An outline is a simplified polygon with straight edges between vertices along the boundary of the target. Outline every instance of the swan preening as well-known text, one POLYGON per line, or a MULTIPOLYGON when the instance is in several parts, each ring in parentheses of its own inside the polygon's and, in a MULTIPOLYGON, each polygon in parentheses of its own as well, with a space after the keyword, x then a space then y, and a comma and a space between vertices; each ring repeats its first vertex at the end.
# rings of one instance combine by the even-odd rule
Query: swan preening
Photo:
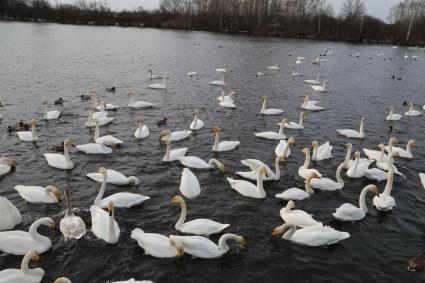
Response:
POLYGON ((64 154, 59 154, 45 153, 44 156, 49 165, 56 168, 65 170, 68 169, 72 169, 74 165, 70 158, 69 153, 69 148, 70 146, 74 146, 74 142, 70 139, 65 139, 64 142, 64 154))
POLYGON ((61 114, 60 111, 56 110, 48 111, 48 101, 44 99, 43 104, 44 113, 43 118, 45 120, 54 120, 59 118, 61 114))
POLYGON ((183 156, 178 158, 181 164, 185 166, 190 168, 201 169, 211 169, 215 167, 216 166, 219 170, 220 172, 225 173, 226 169, 224 165, 218 160, 214 158, 210 159, 208 163, 201 159, 201 158, 194 156, 183 156))
POLYGON ((338 130, 337 128, 337 132, 341 135, 345 136, 349 138, 358 138, 360 139, 365 138, 364 129, 365 117, 363 116, 361 116, 360 125, 359 131, 357 131, 349 129, 342 129, 338 130))
POLYGON ((212 151, 219 152, 224 152, 233 150, 237 148, 240 144, 240 142, 238 141, 221 141, 220 143, 220 138, 219 138, 221 130, 219 127, 213 127, 213 129, 211 130, 214 134, 215 136, 214 143, 212 149, 212 151))
POLYGON ((70 199, 70 189, 65 187, 64 193, 66 201, 67 206, 64 218, 60 222, 60 230, 64 236, 66 240, 73 238, 75 239, 79 239, 86 234, 86 226, 83 220, 79 217, 74 214, 71 204, 70 199))
POLYGON ((0 157, 0 177, 8 173, 12 170, 16 168, 17 162, 15 159, 10 158, 6 157, 2 157, 1 159, 0 157))
POLYGON ((17 132, 18 138, 22 141, 30 142, 34 142, 38 140, 36 133, 37 120, 36 119, 32 119, 31 122, 31 131, 19 131, 17 132))
POLYGON ((29 269, 29 262, 32 261, 39 263, 40 259, 39 254, 35 251, 31 250, 26 253, 22 260, 20 269, 7 269, 0 271, 0 282, 9 283, 40 283, 45 273, 43 269, 41 268, 29 269))
POLYGON ((278 115, 284 112, 282 109, 266 109, 266 106, 268 98, 267 96, 261 96, 262 104, 261 111, 260 109, 260 114, 267 115, 278 115))

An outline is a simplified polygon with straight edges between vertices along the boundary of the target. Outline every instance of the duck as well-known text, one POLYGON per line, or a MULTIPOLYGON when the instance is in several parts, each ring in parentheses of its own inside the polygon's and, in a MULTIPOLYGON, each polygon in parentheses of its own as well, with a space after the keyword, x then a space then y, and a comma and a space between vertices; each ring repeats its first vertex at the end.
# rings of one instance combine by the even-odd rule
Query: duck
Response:
POLYGON ((134 135, 136 139, 143 139, 149 136, 150 132, 149 133, 149 129, 144 123, 144 119, 145 118, 141 117, 137 120, 138 126, 138 127, 136 130, 134 135))
POLYGON ((129 94, 128 92, 128 97, 130 97, 130 102, 128 103, 128 107, 133 108, 149 108, 154 106, 154 104, 149 102, 141 101, 134 101, 135 95, 135 93, 131 92, 129 94))
POLYGON ((111 92, 115 92, 116 91, 116 87, 114 86, 110 87, 106 87, 106 91, 111 92))
POLYGON ((371 192, 378 196, 379 193, 378 188, 374 185, 366 185, 361 191, 359 199, 359 208, 349 203, 345 203, 340 206, 336 210, 333 215, 337 220, 342 221, 350 221, 352 222, 361 220, 365 217, 368 210, 365 199, 368 192, 371 192))
POLYGON ((282 140, 281 139, 278 145, 277 145, 275 149, 275 153, 277 156, 281 155, 285 158, 287 158, 290 156, 291 152, 290 148, 288 147, 291 145, 295 145, 295 139, 294 137, 290 137, 289 136, 288 141, 282 140))
POLYGON ((191 130, 198 130, 204 127, 204 123, 200 118, 199 120, 200 113, 197 111, 196 110, 193 114, 194 118, 195 119, 191 122, 190 127, 191 130))
POLYGON ((300 227, 317 226, 322 226, 323 224, 313 219, 312 215, 302 210, 294 210, 295 206, 295 202, 291 200, 289 200, 285 208, 284 206, 280 211, 280 215, 284 222, 290 224, 300 227))
POLYGON ((360 152, 358 151, 356 151, 354 155, 355 160, 354 161, 353 165, 348 169, 346 175, 350 178, 360 178, 365 176, 365 172, 368 168, 369 169, 370 162, 360 162, 360 152))
POLYGON ((78 151, 88 154, 108 154, 112 153, 112 149, 106 146, 102 143, 89 143, 87 144, 77 145, 76 148, 78 151))
POLYGON ((70 169, 72 169, 74 165, 70 158, 69 153, 69 148, 70 146, 74 146, 74 142, 70 139, 65 139, 64 142, 64 154, 50 153, 45 153, 44 156, 49 165, 52 167, 65 170, 70 169))
POLYGON ((214 158, 211 158, 208 162, 208 163, 201 159, 201 158, 194 156, 183 156, 178 158, 178 159, 182 165, 188 167, 188 168, 203 169, 212 169, 215 167, 217 167, 221 173, 225 173, 226 169, 224 165, 218 160, 214 158))
POLYGON ((304 83, 308 84, 312 84, 316 85, 320 84, 319 77, 320 79, 320 72, 319 72, 315 80, 311 79, 307 80, 304 80, 304 83))
POLYGON ((63 105, 63 101, 64 102, 62 98, 58 98, 60 99, 55 100, 54 104, 57 105, 63 105))
POLYGON ((180 141, 185 139, 189 137, 192 133, 192 131, 190 130, 174 131, 166 130, 160 132, 160 137, 161 141, 165 141, 168 140, 173 142, 176 141, 180 141))
POLYGON ((390 113, 389 114, 386 118, 386 120, 391 121, 396 121, 400 120, 402 116, 399 114, 395 114, 394 111, 394 107, 391 105, 389 108, 390 113))
POLYGON ((14 159, 7 157, 3 157, 1 158, 0 159, 0 177, 6 174, 15 169, 17 165, 17 161, 14 159))
POLYGON ((215 136, 214 144, 212 148, 212 151, 215 152, 225 152, 233 150, 237 148, 240 144, 240 142, 238 141, 220 141, 219 137, 221 130, 219 127, 213 127, 213 129, 211 130, 214 134, 215 136))
POLYGON ((16 125, 12 125, 14 126, 9 125, 7 128, 8 133, 12 133, 12 132, 21 130, 28 131, 29 131, 30 127, 28 126, 30 125, 21 121, 16 125))
POLYGON ((201 191, 199 182, 197 178, 190 169, 186 168, 183 168, 180 184, 179 190, 186 198, 191 199, 196 197, 199 196, 199 195, 201 191))
POLYGON ((258 171, 261 166, 265 167, 267 171, 267 177, 263 179, 265 180, 263 181, 275 180, 279 180, 281 176, 280 166, 280 162, 282 162, 285 160, 284 156, 280 155, 278 155, 275 160, 275 172, 274 172, 263 162, 259 160, 255 159, 246 159, 241 161, 242 164, 246 166, 250 167, 251 171, 247 172, 236 172, 236 175, 238 175, 244 178, 252 180, 257 180, 258 171))
POLYGON ((373 204, 378 210, 386 212, 392 210, 396 205, 395 199, 391 196, 391 192, 393 187, 394 177, 394 172, 395 172, 394 168, 389 168, 388 173, 387 182, 384 190, 382 194, 376 195, 373 199, 373 204))
POLYGON ((338 167, 336 173, 336 182, 333 180, 329 178, 315 178, 311 180, 311 185, 313 189, 316 189, 324 191, 332 191, 341 190, 344 186, 344 181, 341 177, 341 173, 342 171, 345 167, 345 162, 342 162, 338 167))
POLYGON ((278 115, 284 112, 282 109, 266 109, 266 105, 268 98, 267 96, 261 96, 262 104, 261 111, 260 109, 260 114, 265 115, 278 115))
POLYGON ((232 178, 226 178, 229 183, 232 189, 236 190, 238 193, 246 197, 261 199, 259 198, 265 198, 266 196, 266 192, 264 191, 263 182, 263 177, 267 177, 267 170, 265 166, 261 166, 257 172, 257 183, 255 186, 253 183, 243 180, 236 180, 232 178))
POLYGON ((81 217, 75 215, 72 208, 70 200, 70 188, 65 188, 64 193, 66 201, 67 207, 64 218, 61 219, 59 227, 61 232, 64 236, 65 240, 74 239, 79 239, 86 234, 86 226, 84 222, 81 217))
POLYGON ((310 163, 310 151, 308 148, 304 148, 302 151, 302 152, 305 156, 305 161, 303 165, 298 169, 298 175, 305 179, 309 178, 310 175, 314 173, 321 177, 321 175, 319 171, 315 169, 310 169, 308 168, 310 163))
POLYGON ((414 109, 414 105, 413 103, 409 103, 408 106, 409 106, 409 110, 405 113, 405 116, 409 116, 413 117, 422 115, 422 112, 415 110, 414 109))
POLYGON ((63 154, 64 150, 64 145, 62 141, 60 144, 57 144, 49 147, 50 150, 57 152, 62 152, 63 154))
POLYGON ((14 188, 25 201, 32 203, 46 203, 50 204, 53 203, 60 203, 61 199, 61 193, 59 189, 55 186, 49 185, 45 187, 37 186, 30 186, 16 185, 14 188))
POLYGON ((164 78, 162 76, 153 74, 153 71, 150 69, 148 70, 149 76, 148 78, 152 80, 153 79, 160 79, 164 78))
POLYGON ((408 265, 407 269, 410 271, 420 271, 424 269, 425 267, 425 254, 424 252, 420 252, 417 254, 412 258, 408 261, 408 265))
POLYGON ((187 207, 185 202, 183 198, 179 196, 172 197, 171 203, 180 205, 181 213, 179 218, 175 225, 175 229, 184 233, 206 236, 219 233, 225 229, 231 225, 229 224, 224 224, 208 219, 196 219, 185 223, 187 211, 187 207))
POLYGON ((209 82, 209 85, 218 86, 223 86, 221 87, 225 86, 225 82, 224 80, 225 76, 223 75, 221 79, 222 80, 216 80, 209 82))
POLYGON ((20 230, 6 231, 0 232, 0 250, 5 253, 16 255, 24 255, 29 252, 33 250, 40 254, 44 253, 51 248, 52 244, 51 240, 48 238, 39 234, 37 229, 42 225, 52 228, 56 228, 54 222, 50 217, 45 217, 37 220, 32 223, 29 229, 29 232, 25 232, 20 230))
POLYGON ((316 247, 319 246, 326 246, 338 243, 339 242, 350 237, 350 234, 347 232, 342 232, 328 226, 310 226, 299 229, 296 229, 296 226, 291 224, 286 223, 278 227, 273 230, 272 236, 275 236, 284 233, 282 238, 301 245, 312 246, 316 247), (288 229, 290 230, 285 233, 284 232, 288 229))
POLYGON ((323 85, 319 86, 321 85, 315 85, 311 86, 312 90, 319 92, 327 92, 326 86, 328 83, 328 82, 326 79, 323 83, 323 85))
POLYGON ((30 142, 34 142, 38 140, 36 133, 37 120, 36 119, 32 119, 31 122, 31 131, 18 131, 17 133, 18 137, 21 141, 30 142))
POLYGON ((227 96, 224 91, 223 89, 220 94, 221 95, 217 97, 217 100, 221 102, 227 102, 234 103, 234 96, 238 95, 237 94, 235 91, 231 91, 227 96))
POLYGON ((80 98, 81 101, 86 101, 91 100, 91 97, 88 95, 81 95, 80 98))
POLYGON ((288 122, 288 120, 284 118, 280 124, 279 132, 268 131, 264 132, 255 133, 255 136, 261 138, 273 140, 283 140, 287 138, 288 137, 284 134, 283 127, 284 129, 284 124, 288 122))
POLYGON ((406 146, 406 149, 405 149, 398 147, 394 147, 394 146, 390 149, 389 145, 385 147, 385 150, 389 153, 394 152, 398 153, 398 157, 402 158, 413 159, 412 148, 416 148, 417 146, 416 140, 409 140, 406 146))
POLYGON ((361 119, 359 131, 357 131, 350 129, 337 129, 337 132, 341 135, 345 136, 348 138, 354 138, 361 139, 365 138, 364 130, 365 116, 361 116, 361 119))
POLYGON ((315 161, 319 161, 326 160, 332 158, 332 148, 333 148, 328 141, 323 144, 319 146, 318 142, 317 141, 313 141, 312 144, 313 151, 312 156, 312 160, 315 161))
POLYGON ((198 258, 216 258, 221 256, 228 252, 230 248, 227 243, 228 240, 232 240, 238 243, 244 247, 246 246, 246 240, 241 236, 229 233, 222 235, 218 241, 218 245, 213 242, 209 239, 201 236, 179 236, 171 235, 170 238, 171 240, 178 241, 182 243, 184 253, 186 253, 198 258))
MULTIPOLYGON (((381 160, 386 161, 388 160, 388 156, 389 155, 385 154, 385 145, 381 143, 377 146, 382 150, 374 150, 363 148, 363 151, 369 160, 374 160, 379 161, 381 160)), ((398 141, 394 138, 390 139, 390 141, 391 146, 396 140, 398 144, 398 141)))
POLYGON ((166 144, 166 152, 164 158, 163 156, 163 161, 166 162, 170 162, 179 160, 180 157, 184 157, 186 154, 188 150, 188 148, 180 148, 171 150, 171 142, 170 140, 166 140, 164 143, 166 144))
POLYGON ((308 114, 302 111, 301 110, 300 115, 299 121, 298 123, 294 122, 288 122, 284 123, 284 128, 292 129, 296 130, 300 130, 304 129, 304 124, 303 126, 304 118, 308 116, 308 114))
MULTIPOLYGON (((126 177, 125 175, 118 171, 111 169, 107 169, 107 178, 106 182, 109 183, 116 185, 121 186, 129 185, 136 186, 141 183, 137 177, 133 176, 126 177)), ((103 174, 101 173, 88 173, 86 176, 91 179, 97 182, 102 182, 103 180, 103 174)))
POLYGON ((153 89, 166 90, 167 88, 166 80, 170 79, 169 78, 167 75, 166 77, 164 77, 162 85, 161 83, 151 84, 148 86, 148 88, 153 89))
POLYGON ((166 126, 166 124, 168 120, 169 119, 165 117, 161 119, 157 122, 157 126, 159 127, 160 126, 166 126))
POLYGON ((304 99, 302 105, 301 104, 301 109, 312 111, 321 111, 325 109, 325 108, 315 105, 319 102, 317 101, 309 101, 309 94, 307 93, 304 94, 304 99))
POLYGON ((90 207, 91 218, 92 222, 92 228, 91 230, 96 237, 105 241, 110 244, 115 244, 118 242, 120 234, 120 229, 118 224, 115 219, 114 203, 111 200, 107 205, 107 212, 103 209, 95 204, 90 207))
POLYGON ((268 69, 275 70, 280 70, 279 64, 278 64, 271 66, 267 67, 268 69))
POLYGON ((188 75, 189 77, 198 76, 198 73, 196 72, 191 69, 189 69, 188 75))
POLYGON ((94 138, 95 143, 103 145, 114 146, 119 146, 124 142, 111 135, 100 136, 100 124, 98 119, 94 118, 93 120, 95 123, 96 124, 94 138))
POLYGON ((48 107, 48 101, 46 100, 44 100, 42 104, 43 104, 44 112, 43 120, 54 120, 59 118, 61 114, 61 112, 57 110, 47 111, 48 107))
POLYGON ((7 198, 3 197, 0 196, 0 213, 2 217, 1 216, 0 223, 0 231, 3 231, 13 229, 14 227, 22 222, 22 217, 20 212, 13 203, 10 202, 7 198))
POLYGON ((0 271, 0 283, 37 283, 41 282, 42 278, 44 277, 45 271, 41 268, 30 269, 28 265, 30 261, 40 262, 39 254, 35 251, 28 251, 24 256, 21 265, 21 269, 7 269, 0 271))
POLYGON ((278 198, 286 200, 302 200, 307 198, 311 196, 310 195, 314 193, 314 191, 311 185, 311 180, 317 178, 321 178, 321 176, 316 173, 313 172, 305 181, 305 190, 304 190, 297 188, 291 188, 286 190, 281 193, 275 195, 275 198, 278 198))
POLYGON ((144 249, 146 255, 150 255, 157 258, 164 258, 181 257, 183 254, 183 247, 179 243, 181 242, 170 240, 170 238, 161 234, 153 233, 145 233, 141 228, 137 228, 131 231, 131 238, 137 241, 139 246, 144 249))

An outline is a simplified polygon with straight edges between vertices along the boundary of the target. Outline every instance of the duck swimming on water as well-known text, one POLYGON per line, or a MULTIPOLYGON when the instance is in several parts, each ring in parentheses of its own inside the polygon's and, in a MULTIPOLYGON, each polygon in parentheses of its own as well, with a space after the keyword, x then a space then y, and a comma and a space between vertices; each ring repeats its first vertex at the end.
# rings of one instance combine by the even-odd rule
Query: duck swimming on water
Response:
POLYGON ((64 99, 60 98, 56 100, 55 100, 54 104, 57 105, 63 105, 63 100, 64 99))
POLYGON ((115 92, 116 90, 115 86, 113 86, 109 88, 107 86, 106 91, 111 92, 115 92))
POLYGON ((80 97, 81 101, 86 101, 91 100, 91 97, 87 95, 81 95, 80 97))
POLYGON ((165 117, 161 119, 157 122, 157 126, 159 127, 160 126, 166 126, 166 124, 168 120, 169 119, 165 117))

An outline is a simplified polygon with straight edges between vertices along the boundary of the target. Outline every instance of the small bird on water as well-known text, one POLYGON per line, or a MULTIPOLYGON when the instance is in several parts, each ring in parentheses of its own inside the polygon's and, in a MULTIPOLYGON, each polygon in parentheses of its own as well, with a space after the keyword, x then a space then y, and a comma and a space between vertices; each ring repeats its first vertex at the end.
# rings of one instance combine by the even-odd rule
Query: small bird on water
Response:
POLYGON ((166 126, 166 125, 168 118, 165 117, 161 119, 157 122, 157 126, 159 127, 160 126, 166 126))

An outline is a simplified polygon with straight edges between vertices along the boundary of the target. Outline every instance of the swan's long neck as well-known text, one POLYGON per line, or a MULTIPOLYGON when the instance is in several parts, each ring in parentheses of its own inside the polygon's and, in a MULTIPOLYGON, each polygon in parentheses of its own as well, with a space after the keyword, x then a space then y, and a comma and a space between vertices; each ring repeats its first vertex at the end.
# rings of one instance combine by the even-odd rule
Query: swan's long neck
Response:
POLYGON ((353 167, 353 172, 357 172, 358 167, 359 163, 359 157, 356 157, 355 160, 353 167))
POLYGON ((412 155, 411 146, 410 142, 408 142, 406 146, 406 152, 410 155, 412 155))
POLYGON ((31 127, 32 138, 35 139, 36 137, 36 125, 33 123, 31 127))
POLYGON ((322 87, 324 90, 327 82, 325 80, 322 86, 322 87))
POLYGON ((385 152, 385 148, 383 147, 382 146, 380 156, 378 162, 382 162, 384 158, 385 152))
POLYGON ((391 154, 393 149, 393 141, 391 140, 389 141, 388 150, 388 154, 391 154))
POLYGON ((141 132, 144 125, 144 122, 139 122, 138 124, 138 128, 140 132, 141 132))
POLYGON ((345 163, 345 167, 347 170, 349 166, 349 162, 351 157, 352 147, 349 147, 347 150, 347 151, 344 163, 345 163))
POLYGON ((166 86, 166 78, 164 76, 163 84, 165 88, 166 86))
POLYGON ((361 191, 359 199, 359 205, 360 209, 366 213, 368 212, 368 209, 366 203, 366 195, 370 188, 366 187, 361 191))
POLYGON ((219 132, 216 132, 215 135, 214 145, 213 146, 213 150, 218 150, 219 142, 219 132))
POLYGON ((180 202, 181 212, 180 216, 178 220, 175 225, 176 230, 178 230, 184 223, 186 218, 187 212, 187 207, 185 203, 184 202, 180 202))
POLYGON ((336 174, 336 179, 339 185, 344 186, 344 182, 341 176, 341 172, 345 165, 343 162, 342 165, 341 163, 337 169, 336 174))
POLYGON ((69 193, 66 189, 65 191, 65 196, 67 208, 66 213, 67 216, 73 216, 74 214, 71 206, 69 193))
POLYGON ((359 132, 362 137, 364 134, 364 121, 362 120, 360 124, 360 127, 359 132))
POLYGON ((134 102, 134 95, 131 95, 129 104, 128 105, 128 106, 132 106, 134 102))
POLYGON ((388 157, 387 163, 389 168, 390 168, 392 167, 394 163, 393 152, 391 152, 388 157))
POLYGON ((195 114, 194 123, 195 127, 197 127, 198 120, 198 116, 199 115, 195 114))
POLYGON ((275 174, 277 179, 279 179, 281 175, 280 166, 280 162, 279 158, 280 159, 278 155, 275 160, 275 174))
POLYGON ((105 173, 106 174, 102 174, 102 182, 101 187, 97 196, 94 202, 95 205, 99 204, 103 197, 106 189, 107 178, 107 174, 105 173))
POLYGON ((392 119, 394 112, 391 108, 389 115, 390 119, 392 119))
POLYGON ((299 126, 302 127, 303 127, 304 116, 302 112, 300 115, 299 122, 299 126))
MULTIPOLYGON (((283 234, 285 235, 281 236, 285 239, 290 239, 296 231, 296 227, 293 225, 291 225, 289 230, 283 234)), ((282 226, 285 225, 284 223, 282 226)))
POLYGON ((388 172, 388 176, 387 181, 383 194, 389 196, 391 195, 391 193, 393 186, 394 176, 394 172, 393 170, 389 170, 388 172))
POLYGON ((69 146, 65 144, 64 145, 64 155, 66 163, 69 164, 71 163, 69 152, 69 146))
POLYGON ((170 159, 171 145, 169 144, 167 144, 166 149, 166 151, 164 159, 165 161, 169 161, 170 159))
POLYGON ((317 160, 318 146, 314 146, 313 150, 312 157, 313 160, 317 160))
POLYGON ((21 263, 21 273, 25 275, 29 273, 29 271, 30 271, 28 266, 29 262, 30 261, 32 256, 31 252, 30 252, 26 254, 23 259, 21 263))
POLYGON ((100 127, 99 123, 96 123, 95 130, 94 140, 97 141, 95 140, 99 139, 100 135, 100 127))
POLYGON ((305 182, 305 188, 307 193, 310 194, 314 193, 314 191, 311 185, 311 179, 313 178, 308 178, 305 182))
POLYGON ((93 111, 91 110, 89 110, 89 114, 88 121, 86 122, 90 123, 93 121, 91 121, 93 118, 93 111))
POLYGON ((320 72, 319 71, 316 79, 316 81, 319 81, 320 76, 320 72))
POLYGON ((310 152, 307 152, 305 155, 305 161, 303 166, 304 168, 308 168, 308 167, 310 163, 310 152))
POLYGON ((262 105, 260 113, 263 113, 266 109, 266 99, 264 99, 262 103, 262 105))
POLYGON ((284 130, 283 132, 284 128, 284 122, 282 122, 279 129, 279 136, 283 136, 284 134, 284 130))
POLYGON ((289 147, 289 142, 286 142, 283 152, 283 156, 286 157, 287 155, 287 154, 289 147))
POLYGON ((226 253, 228 250, 229 252, 229 247, 227 243, 228 240, 231 239, 235 239, 233 240, 237 241, 239 237, 237 235, 231 234, 225 234, 221 236, 218 243, 219 248, 221 252, 226 253))
POLYGON ((257 179, 257 188, 259 192, 264 191, 263 182, 263 177, 261 172, 258 172, 257 179))
POLYGON ((47 105, 46 104, 42 107, 44 107, 44 117, 43 115, 44 119, 47 119, 48 118, 47 113, 47 105))
POLYGON ((115 228, 114 209, 112 209, 112 215, 109 216, 108 223, 108 229, 109 227, 108 236, 110 241, 115 238, 115 228))
POLYGON ((30 236, 34 241, 39 242, 45 243, 50 241, 47 237, 40 235, 37 230, 39 226, 43 224, 42 221, 44 219, 39 219, 41 220, 36 221, 30 226, 29 231, 30 236))

